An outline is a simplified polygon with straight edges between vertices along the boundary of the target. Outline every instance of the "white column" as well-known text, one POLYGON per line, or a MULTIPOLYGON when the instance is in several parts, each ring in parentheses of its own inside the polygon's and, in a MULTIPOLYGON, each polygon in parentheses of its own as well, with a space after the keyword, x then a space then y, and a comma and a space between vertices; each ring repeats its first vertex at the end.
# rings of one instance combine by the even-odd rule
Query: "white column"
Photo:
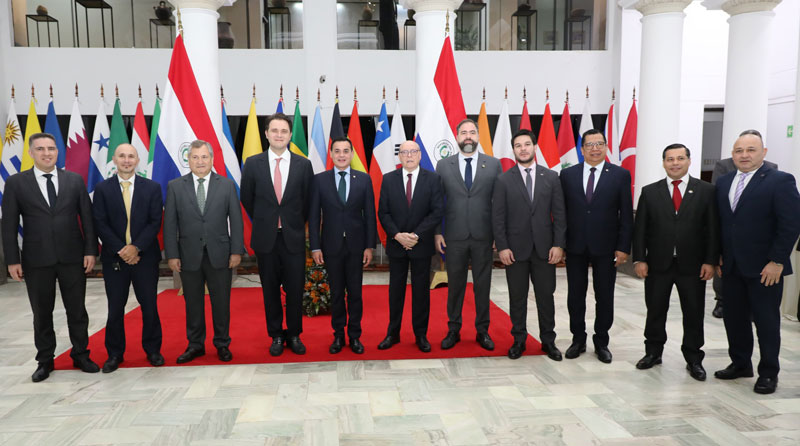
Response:
POLYGON ((682 40, 684 15, 683 10, 692 0, 639 0, 625 5, 636 9, 643 14, 642 27, 637 139, 634 203, 638 203, 638 197, 643 186, 665 177, 661 159, 662 150, 668 145, 679 141, 681 84, 682 40))
POLYGON ((416 31, 416 61, 415 84, 416 110, 417 114, 429 95, 434 94, 432 80, 435 72, 445 35, 446 18, 449 10, 449 20, 451 44, 454 45, 455 33, 454 21, 456 17, 454 10, 458 8, 463 1, 457 0, 405 0, 404 7, 415 9, 416 31))
POLYGON ((224 137, 222 132, 218 37, 217 26, 219 15, 217 11, 220 7, 232 5, 237 0, 172 0, 176 8, 174 12, 176 24, 178 20, 178 11, 180 11, 180 19, 183 30, 183 38, 188 56, 208 113, 219 139, 224 137))
MULTIPOLYGON (((311 122, 316 105, 317 93, 319 88, 323 107, 323 127, 327 133, 330 125, 336 85, 338 85, 336 56, 337 52, 337 4, 333 1, 316 2, 313 7, 303 7, 303 29, 314 31, 303 32, 303 50, 305 57, 305 86, 300 84, 301 98, 301 109, 303 113, 309 116, 309 124, 307 130, 310 135, 311 127, 311 122)), ((294 112, 294 85, 285 91, 290 91, 292 95, 285 95, 289 113, 294 112)), ((340 94, 352 97, 352 87, 345 89, 340 88, 340 94)), ((341 112, 350 112, 347 108, 341 112)))
POLYGON ((728 19, 729 27, 728 50, 726 78, 726 87, 721 154, 721 158, 729 157, 732 147, 740 132, 747 129, 756 129, 763 133, 767 144, 767 119, 769 87, 769 63, 770 27, 774 14, 772 10, 782 0, 706 0, 703 5, 710 9, 720 8, 732 16, 728 19))
MULTIPOLYGON (((795 106, 795 111, 793 125, 793 148, 790 167, 789 165, 787 171, 795 176, 797 182, 800 178, 800 70, 797 70, 796 79, 795 106)), ((786 315, 795 318, 798 316, 798 291, 800 291, 800 274, 796 273, 790 276, 784 276, 785 281, 784 285, 783 298, 781 304, 781 312, 786 315)), ((793 250, 791 257, 793 270, 796 271, 800 266, 800 252, 793 250)), ((800 61, 800 46, 798 49, 798 61, 800 61)))

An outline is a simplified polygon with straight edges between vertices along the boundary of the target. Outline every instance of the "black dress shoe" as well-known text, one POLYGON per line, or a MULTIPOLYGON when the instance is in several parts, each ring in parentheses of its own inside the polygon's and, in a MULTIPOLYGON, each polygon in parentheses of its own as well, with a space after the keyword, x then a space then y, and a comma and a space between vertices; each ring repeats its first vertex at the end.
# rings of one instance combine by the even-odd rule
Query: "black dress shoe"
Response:
POLYGON ((737 367, 733 364, 731 364, 724 369, 716 371, 714 374, 715 378, 725 380, 729 380, 738 378, 743 377, 753 377, 754 375, 752 367, 746 368, 741 368, 737 367))
POLYGON ((306 352, 306 348, 298 336, 291 336, 287 338, 287 345, 294 354, 300 355, 304 355, 306 352))
POLYGON ((686 368, 689 372, 690 376, 696 380, 701 381, 705 381, 707 376, 706 372, 701 363, 693 363, 687 364, 686 368))
POLYGON ((395 336, 389 335, 387 335, 384 339, 378 346, 377 348, 380 350, 385 350, 390 348, 394 345, 399 343, 400 339, 399 335, 395 336))
POLYGON ((230 362, 233 358, 233 357, 232 353, 228 347, 222 346, 224 347, 218 347, 217 350, 218 357, 221 361, 226 362, 230 362))
POLYGON ((88 357, 84 357, 77 359, 73 359, 73 367, 77 368, 86 373, 96 373, 100 371, 100 367, 95 363, 88 357))
POLYGON ((430 352, 431 350, 431 346, 429 342, 426 337, 427 336, 417 336, 416 339, 416 344, 420 351, 426 353, 430 352))
POLYGON ((777 376, 771 378, 759 376, 754 387, 754 392, 760 394, 771 394, 775 392, 777 387, 778 380, 777 376))
POLYGON ((283 353, 285 340, 283 336, 277 336, 273 338, 273 341, 269 349, 270 356, 279 356, 283 353))
POLYGON ((595 351, 597 356, 600 361, 607 364, 612 362, 612 355, 610 351, 607 347, 595 347, 595 351))
POLYGON ((722 318, 723 316, 723 307, 722 300, 716 300, 716 303, 714 308, 712 312, 712 316, 716 318, 722 318))
POLYGON ((521 357, 523 353, 526 349, 526 344, 523 342, 519 342, 515 341, 512 345, 508 352, 508 357, 513 360, 521 357))
POLYGON ((662 357, 651 354, 648 353, 637 362, 636 367, 637 369, 642 370, 649 369, 658 364, 662 364, 662 357))
POLYGON ((345 341, 344 336, 335 336, 333 341, 329 348, 329 353, 332 354, 336 354, 340 352, 343 348, 345 344, 345 341))
POLYGON ((109 357, 102 367, 102 373, 110 373, 116 371, 121 363, 123 362, 123 357, 109 357))
POLYGON ((568 359, 574 359, 579 357, 582 352, 583 354, 586 350, 586 343, 579 343, 573 342, 568 348, 565 353, 565 357, 568 359))
POLYGON ((165 364, 165 360, 163 356, 160 352, 156 352, 147 355, 147 359, 152 366, 157 367, 162 366, 165 364))
POLYGON ((363 345, 358 338, 350 338, 350 342, 349 344, 352 351, 357 354, 363 354, 365 349, 363 345))
POLYGON ((31 377, 33 382, 40 382, 48 378, 50 373, 54 370, 54 363, 52 360, 38 364, 37 368, 31 377))
POLYGON ((546 353, 551 360, 558 361, 562 361, 562 354, 558 348, 556 347, 555 343, 546 343, 542 345, 542 351, 546 353))
POLYGON ((478 333, 476 336, 476 340, 479 345, 484 349, 490 351, 494 350, 495 346, 494 343, 488 333, 478 333))
POLYGON ((446 337, 442 340, 441 345, 441 349, 446 350, 452 348, 455 344, 461 340, 459 332, 450 330, 447 334, 446 337))
POLYGON ((191 361, 197 358, 205 355, 205 351, 204 348, 199 348, 187 347, 184 353, 179 356, 176 361, 179 364, 186 363, 191 361))

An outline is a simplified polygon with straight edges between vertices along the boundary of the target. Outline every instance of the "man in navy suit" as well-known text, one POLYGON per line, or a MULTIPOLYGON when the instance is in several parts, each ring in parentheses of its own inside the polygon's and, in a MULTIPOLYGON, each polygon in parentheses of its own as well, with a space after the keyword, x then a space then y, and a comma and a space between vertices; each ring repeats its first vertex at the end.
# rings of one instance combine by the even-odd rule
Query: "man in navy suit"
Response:
POLYGON ((361 335, 363 266, 371 262, 377 234, 375 206, 372 183, 369 175, 351 169, 350 164, 354 154, 351 140, 345 137, 338 137, 331 142, 331 154, 335 167, 330 170, 317 174, 312 181, 309 215, 309 242, 315 264, 326 264, 331 292, 332 317, 331 324, 334 331, 334 340, 329 349, 330 354, 340 353, 344 345, 344 329, 346 325, 351 350, 359 355, 365 351, 359 339, 361 335))
POLYGON ((783 288, 782 276, 792 274, 790 255, 800 232, 800 201, 794 177, 790 174, 772 169, 763 163, 766 152, 760 133, 754 129, 742 132, 734 144, 732 155, 737 170, 721 177, 717 183, 717 197, 722 233, 722 245, 721 274, 725 299, 723 317, 729 344, 729 353, 732 363, 724 369, 714 373, 717 379, 731 379, 753 376, 752 362, 753 340, 751 321, 755 323, 760 351, 759 376, 754 387, 755 393, 770 394, 776 390, 778 381, 780 340, 780 305, 783 288))
POLYGON ((566 358, 574 359, 586 350, 586 324, 585 319, 588 266, 592 265, 593 284, 596 304, 593 342, 598 359, 605 363, 611 363, 612 355, 608 348, 609 338, 608 332, 613 322, 613 305, 616 268, 627 260, 631 247, 633 221, 630 173, 625 169, 605 161, 607 149, 605 136, 599 130, 591 129, 583 134, 581 150, 586 161, 562 171, 560 175, 567 213, 567 232, 566 261, 568 285, 568 309, 570 316, 570 329, 573 336, 572 343, 565 353, 566 358))
POLYGON ((96 231, 102 243, 101 256, 106 293, 108 301, 108 316, 105 335, 105 345, 109 356, 102 369, 105 374, 115 371, 122 362, 126 344, 124 326, 125 309, 131 283, 142 312, 142 346, 150 363, 154 366, 164 365, 164 359, 160 352, 162 341, 162 330, 157 308, 158 265, 162 256, 157 238, 162 223, 162 192, 159 184, 135 174, 139 159, 136 149, 131 144, 121 144, 115 149, 113 160, 118 173, 95 186, 93 205, 93 214, 96 231))
POLYGON ((427 335, 430 307, 430 271, 431 259, 434 254, 434 232, 444 213, 442 187, 439 177, 436 173, 420 168, 421 153, 419 145, 413 141, 407 141, 400 145, 399 156, 402 167, 384 175, 380 193, 378 217, 387 235, 386 251, 389 258, 390 275, 389 294, 390 319, 385 339, 378 345, 378 349, 387 349, 400 342, 400 332, 409 266, 411 270, 412 304, 412 324, 417 346, 422 352, 430 352, 431 348, 427 335))

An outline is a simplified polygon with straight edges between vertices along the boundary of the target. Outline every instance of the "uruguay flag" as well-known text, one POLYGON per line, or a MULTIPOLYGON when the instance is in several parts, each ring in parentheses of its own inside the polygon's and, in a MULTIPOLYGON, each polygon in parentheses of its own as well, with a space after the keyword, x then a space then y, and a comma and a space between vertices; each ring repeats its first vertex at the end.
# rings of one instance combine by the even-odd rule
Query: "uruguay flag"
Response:
POLYGON ((163 198, 166 199, 167 186, 169 181, 189 172, 188 155, 191 142, 198 139, 208 142, 213 149, 213 169, 219 174, 227 176, 225 163, 226 159, 206 108, 181 36, 179 35, 175 41, 169 69, 156 140, 153 164, 153 179, 161 184, 163 198))
POLYGON ((455 64, 450 37, 447 35, 444 41, 433 80, 435 94, 428 95, 420 110, 417 121, 417 132, 416 141, 422 150, 422 157, 420 166, 429 170, 435 170, 436 163, 443 158, 457 154, 459 151, 455 136, 457 124, 466 118, 466 114, 455 64))

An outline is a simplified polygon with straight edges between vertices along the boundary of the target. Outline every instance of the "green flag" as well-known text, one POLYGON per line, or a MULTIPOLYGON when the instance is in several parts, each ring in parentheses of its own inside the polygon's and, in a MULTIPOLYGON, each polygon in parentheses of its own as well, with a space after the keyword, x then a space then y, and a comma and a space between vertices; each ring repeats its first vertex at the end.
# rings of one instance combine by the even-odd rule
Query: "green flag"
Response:
POLYGON ((158 132, 160 117, 160 98, 157 98, 155 104, 154 111, 152 117, 150 136, 150 142, 146 172, 146 177, 151 180, 153 176, 153 163, 156 144, 158 137, 158 132))
POLYGON ((292 138, 290 144, 290 150, 294 153, 308 158, 308 150, 305 132, 302 121, 300 112, 299 99, 296 103, 296 106, 293 121, 292 138))
POLYGON ((115 104, 110 130, 109 147, 107 161, 106 177, 109 177, 116 172, 116 167, 112 161, 116 147, 121 144, 130 142, 126 131, 121 112, 120 101, 117 97, 115 104))

